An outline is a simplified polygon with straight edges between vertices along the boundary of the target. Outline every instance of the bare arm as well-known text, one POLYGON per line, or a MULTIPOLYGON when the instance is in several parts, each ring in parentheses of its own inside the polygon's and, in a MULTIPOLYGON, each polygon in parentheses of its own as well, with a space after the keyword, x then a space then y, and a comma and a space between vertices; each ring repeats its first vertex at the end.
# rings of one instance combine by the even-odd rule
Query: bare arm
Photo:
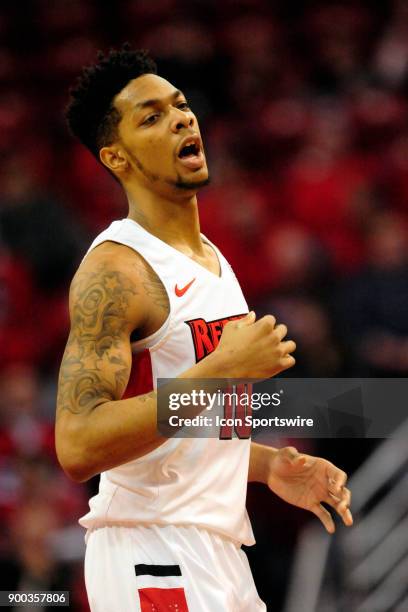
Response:
MULTIPOLYGON (((142 327, 150 308, 162 302, 157 282, 136 270, 134 257, 130 260, 117 249, 114 253, 102 250, 89 255, 73 280, 70 297, 71 330, 61 365, 58 390, 56 429, 56 447, 59 460, 66 473, 75 480, 83 481, 98 473, 130 461, 146 454, 166 441, 157 431, 157 393, 153 392, 124 400, 121 399, 128 382, 131 366, 130 334, 135 329, 142 327)), ((244 320, 227 324, 217 349, 210 355, 184 373, 180 374, 180 378, 264 377, 273 375, 293 365, 294 359, 289 354, 295 347, 292 341, 283 342, 286 326, 278 325, 273 317, 267 316, 255 323, 255 316, 251 313, 244 320)))
MULTIPOLYGON (((131 331, 140 326, 146 311, 146 304, 151 306, 152 300, 163 301, 151 279, 135 274, 134 263, 131 268, 125 259, 120 261, 95 253, 87 259, 75 277, 71 286, 70 299, 71 329, 60 369, 58 389, 56 428, 56 447, 59 460, 66 473, 75 480, 83 481, 100 472, 144 455, 167 440, 157 433, 156 391, 121 401, 129 379, 132 361, 130 339, 131 331)), ((194 367, 192 376, 201 377, 212 375, 207 369, 212 360, 194 367)))
POLYGON ((248 482, 259 482, 267 484, 272 462, 278 451, 278 449, 253 442, 251 442, 250 459, 249 463, 248 482))

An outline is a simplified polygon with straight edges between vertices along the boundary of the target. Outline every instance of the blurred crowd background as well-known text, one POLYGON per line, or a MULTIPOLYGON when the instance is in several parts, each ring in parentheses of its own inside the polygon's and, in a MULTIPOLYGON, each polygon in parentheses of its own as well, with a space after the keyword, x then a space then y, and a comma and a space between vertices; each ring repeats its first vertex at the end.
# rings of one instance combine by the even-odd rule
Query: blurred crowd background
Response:
MULTIPOLYGON (((79 485, 69 482, 56 464, 53 437, 56 378, 68 331, 67 299, 69 282, 89 243, 111 220, 128 215, 124 195, 106 171, 68 133, 63 116, 69 88, 83 65, 94 62, 96 51, 128 42, 151 50, 163 75, 185 92, 200 121, 211 172, 211 184, 199 195, 202 231, 220 247, 233 266, 251 306, 260 316, 269 311, 286 323, 298 346, 295 377, 407 376, 408 368, 408 5, 405 0, 361 2, 234 0, 133 0, 106 3, 95 0, 28 0, 0 5, 0 561, 1 589, 58 588, 71 589, 72 610, 87 610, 82 577, 83 533, 76 523, 97 483, 79 485)), ((296 536, 309 517, 256 486, 249 491, 249 504, 259 545, 249 553, 260 595, 275 610, 281 610, 296 536)), ((374 441, 302 441, 297 447, 324 455, 351 472, 364 458, 374 441)))

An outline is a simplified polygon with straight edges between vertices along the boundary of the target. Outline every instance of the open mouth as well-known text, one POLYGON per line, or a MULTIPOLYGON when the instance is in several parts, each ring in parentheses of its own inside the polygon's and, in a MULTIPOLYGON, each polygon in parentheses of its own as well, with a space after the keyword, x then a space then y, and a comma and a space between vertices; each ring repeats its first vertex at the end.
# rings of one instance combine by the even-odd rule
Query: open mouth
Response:
POLYGON ((179 154, 179 158, 185 158, 191 156, 196 156, 200 153, 200 149, 198 145, 194 143, 190 144, 188 144, 184 146, 181 150, 179 154))
POLYGON ((190 140, 182 147, 178 155, 179 161, 186 167, 193 170, 197 170, 201 168, 204 164, 204 156, 202 151, 198 140, 192 141, 190 140))

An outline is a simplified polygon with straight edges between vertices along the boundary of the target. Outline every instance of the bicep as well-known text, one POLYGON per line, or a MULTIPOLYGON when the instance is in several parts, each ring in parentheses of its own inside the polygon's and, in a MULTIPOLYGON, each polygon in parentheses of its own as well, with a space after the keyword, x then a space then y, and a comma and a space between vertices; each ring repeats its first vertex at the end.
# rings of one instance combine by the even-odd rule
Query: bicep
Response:
POLYGON ((135 302, 137 298, 137 288, 127 275, 112 269, 109 264, 101 262, 95 271, 85 271, 78 274, 72 284, 70 298, 71 329, 61 365, 58 388, 58 412, 67 411, 72 414, 87 414, 103 402, 120 399, 125 391, 130 374, 131 360, 130 334, 135 325, 135 302))
POLYGON ((120 399, 126 388, 130 372, 131 362, 131 353, 129 339, 114 337, 109 340, 109 345, 97 352, 92 345, 98 343, 98 338, 93 342, 88 339, 84 342, 78 335, 76 329, 72 328, 61 364, 58 387, 58 411, 66 410, 74 414, 89 413, 98 405, 103 402, 120 399))

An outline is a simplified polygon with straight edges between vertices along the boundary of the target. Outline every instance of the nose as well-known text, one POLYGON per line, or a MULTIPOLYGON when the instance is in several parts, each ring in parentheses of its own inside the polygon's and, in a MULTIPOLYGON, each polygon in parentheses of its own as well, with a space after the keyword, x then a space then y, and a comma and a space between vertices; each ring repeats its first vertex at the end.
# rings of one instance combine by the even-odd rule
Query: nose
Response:
POLYGON ((173 116, 171 120, 171 128, 174 133, 178 133, 182 128, 188 128, 193 126, 194 122, 194 115, 190 112, 183 111, 179 109, 175 108, 173 116))

